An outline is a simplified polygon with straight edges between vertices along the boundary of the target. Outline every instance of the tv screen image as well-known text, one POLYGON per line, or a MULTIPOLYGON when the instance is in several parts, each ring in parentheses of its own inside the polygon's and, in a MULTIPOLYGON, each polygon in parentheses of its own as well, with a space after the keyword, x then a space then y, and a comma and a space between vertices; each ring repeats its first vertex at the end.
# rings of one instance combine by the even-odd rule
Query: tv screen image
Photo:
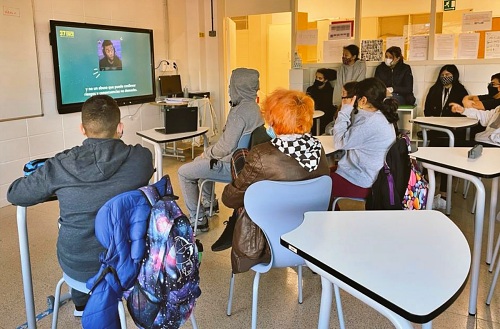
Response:
POLYGON ((129 105, 154 101, 156 96, 154 80, 154 59, 153 34, 152 30, 70 22, 56 21, 50 20, 51 33, 50 37, 54 64, 58 113, 80 112, 83 102, 93 95, 104 94, 110 95, 121 105, 129 105))

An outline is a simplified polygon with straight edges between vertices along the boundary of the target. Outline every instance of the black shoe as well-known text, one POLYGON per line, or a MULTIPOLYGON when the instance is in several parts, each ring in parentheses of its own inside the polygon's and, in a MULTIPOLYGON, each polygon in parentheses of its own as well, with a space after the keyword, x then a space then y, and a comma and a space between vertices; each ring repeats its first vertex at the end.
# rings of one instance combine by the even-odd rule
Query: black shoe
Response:
POLYGON ((227 220, 229 221, 223 221, 226 226, 223 232, 219 238, 211 247, 212 251, 216 252, 225 250, 231 247, 232 246, 232 242, 233 234, 237 217, 236 218, 234 214, 227 220))
POLYGON ((202 232, 208 232, 209 230, 209 224, 208 217, 206 216, 204 216, 202 221, 198 220, 198 222, 197 229, 202 232))

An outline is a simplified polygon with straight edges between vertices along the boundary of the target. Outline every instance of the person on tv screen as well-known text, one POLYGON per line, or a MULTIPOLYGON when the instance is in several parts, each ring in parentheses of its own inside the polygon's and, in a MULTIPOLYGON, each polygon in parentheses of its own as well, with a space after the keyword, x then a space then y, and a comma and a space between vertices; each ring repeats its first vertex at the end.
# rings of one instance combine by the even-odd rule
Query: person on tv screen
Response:
POLYGON ((122 70, 122 62, 120 58, 116 54, 115 48, 113 44, 110 40, 104 40, 102 44, 102 52, 104 56, 99 62, 99 68, 101 71, 106 70, 122 70))

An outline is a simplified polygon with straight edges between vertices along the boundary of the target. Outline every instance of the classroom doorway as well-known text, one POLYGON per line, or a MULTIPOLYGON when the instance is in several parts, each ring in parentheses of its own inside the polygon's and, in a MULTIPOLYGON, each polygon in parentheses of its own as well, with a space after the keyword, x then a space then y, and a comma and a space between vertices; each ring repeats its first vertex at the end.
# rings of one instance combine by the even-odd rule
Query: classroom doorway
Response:
MULTIPOLYGON (((260 90, 258 94, 260 101, 277 88, 289 88, 289 70, 291 66, 291 12, 286 13, 279 13, 230 17, 225 18, 224 52, 225 82, 226 91, 228 90, 230 74, 234 68, 241 67, 254 68, 260 72, 260 90)), ((228 104, 229 98, 226 92, 226 104, 228 104)), ((228 106, 225 115, 229 110, 228 106)))

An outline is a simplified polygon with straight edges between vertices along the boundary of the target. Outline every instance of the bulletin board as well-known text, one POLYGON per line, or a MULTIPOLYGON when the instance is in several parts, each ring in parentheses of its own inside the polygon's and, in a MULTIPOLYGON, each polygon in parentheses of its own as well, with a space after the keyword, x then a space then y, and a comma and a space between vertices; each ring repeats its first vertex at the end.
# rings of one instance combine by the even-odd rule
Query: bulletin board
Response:
POLYGON ((0 121, 5 121, 43 115, 42 109, 38 65, 35 38, 32 0, 0 0, 0 8, 2 12, 0 16, 0 70, 1 74, 0 81, 0 121))

